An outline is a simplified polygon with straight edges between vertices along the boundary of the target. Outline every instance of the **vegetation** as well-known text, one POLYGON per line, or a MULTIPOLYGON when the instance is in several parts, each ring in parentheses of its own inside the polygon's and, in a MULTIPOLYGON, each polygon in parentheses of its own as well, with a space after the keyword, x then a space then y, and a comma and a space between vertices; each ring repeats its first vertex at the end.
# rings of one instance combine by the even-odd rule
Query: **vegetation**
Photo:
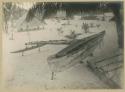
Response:
POLYGON ((114 14, 115 15, 114 18, 116 22, 118 34, 119 40, 119 47, 122 48, 123 48, 123 12, 120 11, 124 9, 123 8, 122 2, 105 2, 107 3, 103 2, 90 2, 92 3, 86 2, 82 2, 84 3, 78 2, 57 2, 59 3, 55 2, 56 3, 52 2, 46 2, 48 3, 43 2, 39 3, 41 2, 37 3, 29 10, 29 11, 27 15, 26 20, 28 21, 32 20, 32 19, 34 16, 36 12, 42 13, 43 17, 42 15, 42 20, 44 20, 46 18, 51 17, 54 13, 55 15, 57 11, 60 10, 65 10, 66 12, 66 16, 69 18, 71 18, 74 14, 79 13, 84 14, 81 12, 99 12, 97 13, 101 12, 103 13, 107 11, 112 11, 114 14))

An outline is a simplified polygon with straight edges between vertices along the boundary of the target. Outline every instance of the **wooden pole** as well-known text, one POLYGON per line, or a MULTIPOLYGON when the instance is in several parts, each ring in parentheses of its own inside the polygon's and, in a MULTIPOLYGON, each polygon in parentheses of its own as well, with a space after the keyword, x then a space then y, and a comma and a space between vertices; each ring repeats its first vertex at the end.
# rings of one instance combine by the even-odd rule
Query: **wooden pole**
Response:
POLYGON ((24 56, 24 53, 23 55, 24 52, 22 52, 22 56, 24 56))
POLYGON ((54 72, 52 72, 51 80, 55 79, 54 78, 54 72))
POLYGON ((38 49, 39 53, 40 51, 40 46, 38 49))

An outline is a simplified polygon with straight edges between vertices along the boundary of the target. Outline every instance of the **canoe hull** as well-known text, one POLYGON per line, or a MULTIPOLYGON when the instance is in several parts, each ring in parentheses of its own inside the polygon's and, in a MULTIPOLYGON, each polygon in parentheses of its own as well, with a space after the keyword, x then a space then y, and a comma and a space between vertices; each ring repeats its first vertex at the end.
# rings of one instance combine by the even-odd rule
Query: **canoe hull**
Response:
POLYGON ((56 57, 57 54, 53 55, 49 57, 48 58, 47 60, 49 65, 52 72, 60 72, 65 70, 75 65, 90 55, 97 47, 102 41, 104 36, 104 34, 100 34, 102 35, 98 35, 97 37, 93 38, 89 41, 86 42, 86 44, 83 40, 83 46, 82 44, 80 48, 79 46, 77 47, 76 45, 76 48, 77 50, 70 53, 66 55, 64 55, 61 57, 56 57))

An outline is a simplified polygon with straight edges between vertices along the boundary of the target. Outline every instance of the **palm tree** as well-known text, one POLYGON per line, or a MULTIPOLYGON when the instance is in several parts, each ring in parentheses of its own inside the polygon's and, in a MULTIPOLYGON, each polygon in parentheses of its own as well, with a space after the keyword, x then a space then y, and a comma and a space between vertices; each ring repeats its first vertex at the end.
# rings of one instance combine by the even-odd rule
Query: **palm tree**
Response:
POLYGON ((12 10, 13 6, 11 2, 9 2, 1 4, 3 5, 3 17, 5 25, 5 32, 8 33, 8 20, 11 18, 12 14, 12 10))

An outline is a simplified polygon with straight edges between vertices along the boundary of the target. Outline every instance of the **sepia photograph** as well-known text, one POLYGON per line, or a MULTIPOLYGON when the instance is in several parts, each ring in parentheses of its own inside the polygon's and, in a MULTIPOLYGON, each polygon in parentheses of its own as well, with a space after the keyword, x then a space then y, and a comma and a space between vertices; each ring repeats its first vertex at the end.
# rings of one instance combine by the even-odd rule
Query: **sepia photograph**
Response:
POLYGON ((2 41, 2 69, 3 73, 2 77, 3 83, 5 88, 11 88, 32 87, 40 89, 95 89, 123 89, 124 79, 124 16, 124 1, 115 1, 79 2, 23 2, 2 2, 2 20, 3 24, 2 41))

